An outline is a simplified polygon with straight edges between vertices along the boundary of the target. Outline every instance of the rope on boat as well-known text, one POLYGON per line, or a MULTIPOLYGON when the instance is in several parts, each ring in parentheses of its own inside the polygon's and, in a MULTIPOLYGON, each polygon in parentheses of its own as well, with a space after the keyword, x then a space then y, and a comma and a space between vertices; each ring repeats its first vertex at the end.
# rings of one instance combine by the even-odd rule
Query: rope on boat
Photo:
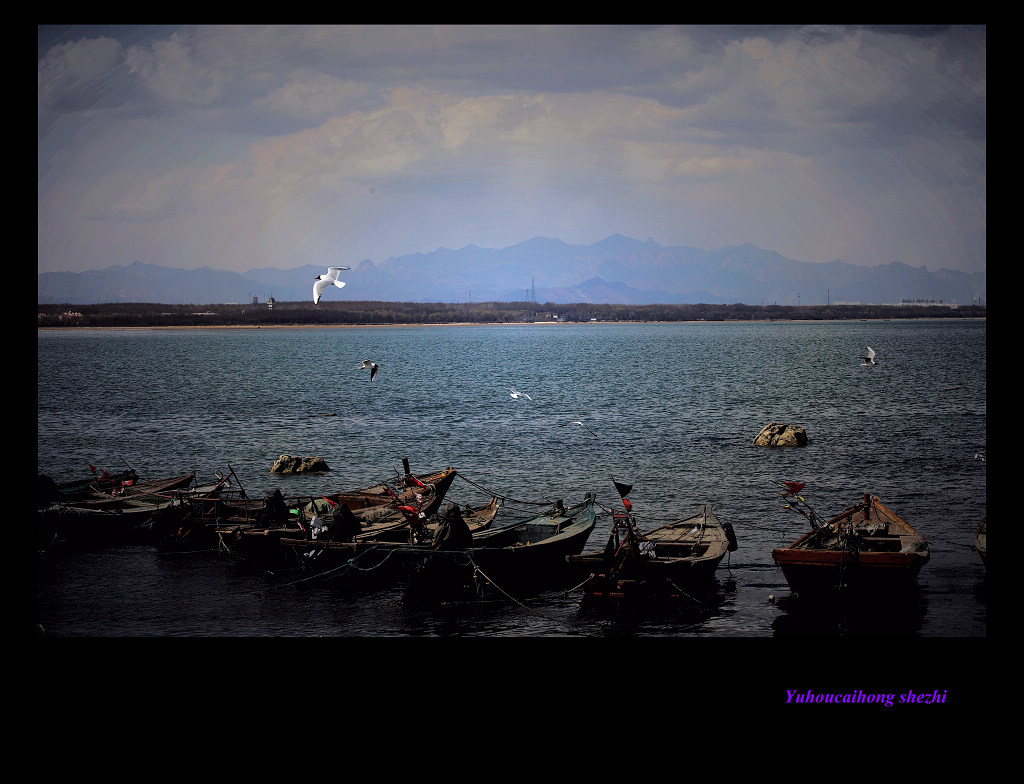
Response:
POLYGON ((217 534, 218 538, 218 545, 217 550, 219 551, 222 549, 230 554, 232 552, 224 540, 222 535, 218 530, 217 534))
POLYGON ((350 566, 360 571, 364 571, 369 572, 381 567, 398 551, 398 548, 389 548, 384 557, 378 563, 371 567, 365 568, 357 565, 356 561, 363 556, 378 549, 378 547, 374 547, 367 550, 363 553, 358 554, 345 563, 343 566, 350 566))
POLYGON ((701 601, 695 597, 691 596, 681 589, 679 587, 675 582, 670 579, 668 581, 671 586, 682 595, 694 602, 703 606, 707 606, 706 603, 701 601))
POLYGON ((499 494, 486 488, 479 484, 471 480, 460 472, 455 476, 462 479, 476 488, 486 493, 503 501, 507 501, 512 503, 516 503, 539 506, 546 506, 554 503, 549 498, 542 501, 527 501, 513 498, 509 496, 499 494))
POLYGON ((338 566, 326 571, 317 573, 291 582, 282 584, 282 588, 314 580, 324 580, 333 578, 346 569, 355 569, 359 571, 370 572, 382 566, 394 553, 395 549, 389 549, 382 560, 373 566, 369 567, 360 567, 355 561, 364 556, 381 548, 373 547, 349 559, 338 566))
POLYGON ((566 596, 571 593, 578 590, 582 589, 595 575, 594 573, 590 573, 582 582, 575 586, 571 588, 564 589, 563 596, 566 596))
POLYGON ((474 579, 478 574, 482 577, 502 594, 519 606, 533 613, 550 621, 558 623, 557 619, 540 612, 530 607, 520 600, 510 594, 498 585, 478 567, 470 555, 469 560, 472 564, 474 569, 474 579))

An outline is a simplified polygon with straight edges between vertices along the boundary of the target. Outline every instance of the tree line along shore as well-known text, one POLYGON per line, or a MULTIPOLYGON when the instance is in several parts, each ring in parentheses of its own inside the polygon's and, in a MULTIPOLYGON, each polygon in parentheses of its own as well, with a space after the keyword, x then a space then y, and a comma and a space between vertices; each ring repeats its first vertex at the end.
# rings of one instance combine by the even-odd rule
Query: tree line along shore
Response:
POLYGON ((565 304, 522 302, 442 303, 350 301, 322 302, 318 305, 301 302, 199 305, 172 305, 152 303, 112 303, 88 305, 50 304, 38 306, 38 327, 90 327, 351 326, 535 323, 754 321, 986 318, 986 306, 834 304, 828 305, 663 304, 641 305, 574 303, 565 304))

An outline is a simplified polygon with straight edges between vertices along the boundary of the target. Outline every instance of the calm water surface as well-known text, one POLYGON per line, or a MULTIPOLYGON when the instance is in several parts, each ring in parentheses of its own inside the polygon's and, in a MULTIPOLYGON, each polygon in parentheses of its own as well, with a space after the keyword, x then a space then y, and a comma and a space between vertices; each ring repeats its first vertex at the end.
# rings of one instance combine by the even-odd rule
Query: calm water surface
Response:
MULTIPOLYGON (((527 517, 546 499, 578 500, 591 491, 605 508, 618 502, 611 477, 635 485, 630 497, 642 529, 656 527, 708 503, 736 529, 740 546, 719 569, 716 590, 685 607, 639 613, 596 612, 582 603, 579 591, 427 610, 404 604, 399 587, 355 595, 284 585, 216 553, 163 554, 148 546, 120 546, 42 557, 38 564, 37 613, 49 636, 277 636, 708 637, 865 636, 985 637, 987 628, 986 576, 970 538, 986 511, 986 434, 986 324, 982 321, 861 321, 816 323, 607 324, 310 329, 47 331, 38 332, 38 470, 59 480, 81 477, 90 463, 113 471, 129 463, 148 479, 196 470, 201 480, 232 467, 252 498, 279 487, 285 495, 339 491, 371 484, 401 468, 403 456, 421 473, 451 464, 460 472, 448 499, 477 504, 491 491, 505 497, 504 517, 527 517), (870 491, 929 538, 932 555, 911 595, 884 609, 837 605, 810 607, 791 594, 770 553, 805 532, 804 518, 781 509, 774 480, 806 481, 805 495, 822 514, 835 514, 870 491), (811 442, 803 449, 754 448, 752 438, 771 420, 803 425, 811 442), (269 470, 280 454, 323 457, 333 470, 324 476, 276 476, 269 470), (878 367, 862 368, 857 357, 868 344, 878 351, 878 367), (374 382, 356 366, 366 357, 382 366, 374 382), (511 399, 510 386, 533 396, 533 401, 511 399), (569 423, 583 420, 598 436, 569 423)), ((611 521, 601 516, 589 546, 603 545, 611 521)))

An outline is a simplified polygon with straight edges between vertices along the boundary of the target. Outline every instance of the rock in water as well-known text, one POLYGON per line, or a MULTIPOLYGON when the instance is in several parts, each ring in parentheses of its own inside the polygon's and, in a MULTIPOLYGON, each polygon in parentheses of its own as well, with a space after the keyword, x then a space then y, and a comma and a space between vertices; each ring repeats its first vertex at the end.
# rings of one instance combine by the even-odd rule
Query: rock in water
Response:
POLYGON ((804 427, 776 422, 772 422, 765 426, 753 440, 753 445, 764 446, 806 446, 807 438, 804 427))
POLYGON ((308 457, 302 458, 284 454, 278 458, 271 470, 272 473, 281 473, 285 474, 296 473, 318 473, 327 472, 331 470, 324 459, 320 457, 308 457))

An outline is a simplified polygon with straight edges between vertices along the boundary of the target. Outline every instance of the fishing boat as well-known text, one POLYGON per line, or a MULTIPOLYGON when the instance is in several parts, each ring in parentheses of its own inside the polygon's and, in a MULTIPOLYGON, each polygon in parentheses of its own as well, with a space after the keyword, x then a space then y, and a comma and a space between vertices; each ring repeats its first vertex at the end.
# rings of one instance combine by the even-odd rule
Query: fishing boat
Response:
POLYGON ((304 518, 310 523, 317 518, 335 532, 334 538, 344 538, 341 529, 354 532, 357 520, 359 530, 356 539, 401 542, 412 542, 423 537, 423 526, 429 518, 437 513, 457 474, 456 470, 450 467, 421 476, 412 475, 407 464, 401 487, 393 487, 387 483, 381 483, 361 490, 330 494, 311 500, 303 509, 304 518))
POLYGON ((144 481, 126 481, 108 489, 94 488, 68 503, 78 505, 110 508, 119 501, 132 502, 149 502, 156 499, 168 497, 172 492, 187 489, 194 486, 196 478, 196 470, 188 473, 160 479, 144 481))
POLYGON ((810 521, 812 529, 787 547, 772 550, 773 559, 781 568, 791 588, 801 595, 812 595, 835 588, 854 589, 861 591, 883 590, 912 583, 930 556, 927 542, 923 536, 891 509, 882 504, 878 497, 865 493, 862 500, 830 519, 822 521, 800 494, 805 484, 787 481, 779 484, 785 488, 786 507, 802 514, 810 521))
POLYGON ((470 547, 413 553, 414 566, 405 596, 410 601, 447 601, 479 598, 487 594, 499 594, 509 597, 522 597, 545 588, 562 587, 569 574, 565 556, 581 553, 596 524, 594 496, 588 493, 582 502, 566 509, 560 500, 542 514, 475 535, 470 547))
POLYGON ((61 501, 65 502, 90 496, 98 491, 106 491, 139 481, 139 477, 134 468, 112 474, 105 470, 89 465, 91 476, 57 483, 44 474, 39 476, 37 486, 37 492, 44 501, 61 501))
POLYGON ((346 504, 352 512, 358 512, 391 503, 397 500, 407 500, 414 497, 416 492, 433 491, 432 505, 423 509, 428 515, 434 514, 457 475, 456 469, 449 467, 419 475, 412 473, 408 458, 402 458, 404 473, 400 475, 396 472, 396 478, 394 482, 383 481, 362 489, 322 495, 315 510, 318 513, 329 513, 333 509, 346 504))
POLYGON ((582 580, 584 595, 592 600, 639 600, 648 601, 689 598, 692 591, 713 582, 718 566, 728 553, 737 549, 738 545, 731 523, 722 524, 713 513, 711 505, 699 505, 697 514, 642 533, 632 514, 613 511, 613 526, 604 550, 568 556, 567 563, 582 580))
POLYGON ((43 549, 52 549, 60 545, 79 545, 134 540, 158 513, 175 502, 175 492, 190 487, 195 480, 196 471, 187 474, 141 483, 134 482, 105 490, 96 488, 76 494, 75 499, 51 504, 37 508, 37 545, 43 549))
POLYGON ((278 490, 264 498, 263 509, 253 514, 252 502, 247 502, 244 510, 225 508, 214 530, 221 548, 263 568, 282 567, 281 558, 288 554, 281 545, 283 540, 302 539, 312 535, 312 529, 326 529, 323 533, 331 532, 330 538, 342 540, 358 537, 362 541, 374 540, 400 542, 414 541, 413 531, 422 531, 426 521, 435 513, 456 476, 456 470, 450 467, 418 478, 409 471, 407 460, 403 459, 406 469, 399 488, 385 482, 360 490, 324 495, 319 498, 285 499, 278 490))
POLYGON ((160 526, 162 535, 156 544, 161 551, 172 552, 202 551, 220 548, 222 531, 244 530, 292 525, 300 531, 296 522, 299 518, 301 505, 309 501, 309 495, 286 499, 278 489, 265 494, 262 499, 249 496, 230 464, 228 474, 222 477, 218 474, 219 483, 211 487, 200 488, 195 492, 182 497, 179 511, 160 526))
MULTIPOLYGON (((424 525, 427 536, 415 542, 394 541, 362 535, 346 538, 336 537, 330 528, 309 529, 304 536, 282 537, 279 543, 283 550, 283 568, 275 569, 275 576, 309 579, 324 575, 338 578, 335 582, 385 583, 403 575, 411 557, 429 551, 440 544, 434 541, 441 527, 443 513, 457 505, 449 504, 441 514, 430 517, 424 525)), ((501 503, 499 497, 493 497, 483 505, 457 507, 469 533, 474 539, 490 528, 498 513, 501 503)))
POLYGON ((984 517, 975 530, 974 537, 974 546, 979 555, 987 572, 987 542, 986 519, 984 517))

